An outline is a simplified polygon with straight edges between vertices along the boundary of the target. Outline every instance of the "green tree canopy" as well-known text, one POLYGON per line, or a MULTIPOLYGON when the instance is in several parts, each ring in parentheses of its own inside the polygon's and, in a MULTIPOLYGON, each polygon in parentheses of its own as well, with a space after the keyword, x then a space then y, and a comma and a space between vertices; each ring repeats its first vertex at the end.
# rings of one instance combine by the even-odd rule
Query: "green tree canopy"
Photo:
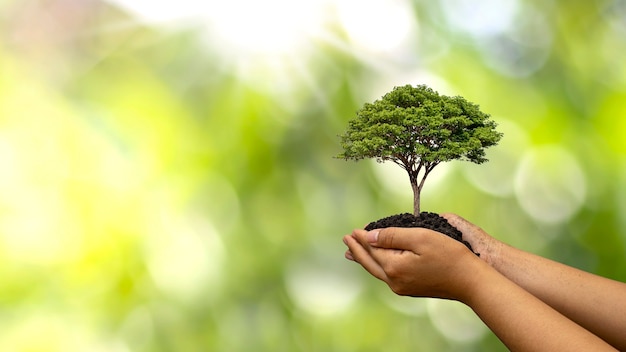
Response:
POLYGON ((397 164, 407 171, 414 193, 414 215, 420 215, 420 194, 426 178, 439 163, 456 159, 470 161, 479 164, 486 161, 484 148, 497 144, 503 135, 495 130, 497 125, 488 114, 480 111, 479 106, 459 96, 451 97, 439 94, 425 85, 412 86, 406 85, 394 89, 373 103, 367 103, 357 113, 357 117, 349 121, 347 130, 341 136, 341 145, 345 151, 337 156, 346 160, 359 160, 365 158, 375 158, 378 162, 391 161, 397 164))

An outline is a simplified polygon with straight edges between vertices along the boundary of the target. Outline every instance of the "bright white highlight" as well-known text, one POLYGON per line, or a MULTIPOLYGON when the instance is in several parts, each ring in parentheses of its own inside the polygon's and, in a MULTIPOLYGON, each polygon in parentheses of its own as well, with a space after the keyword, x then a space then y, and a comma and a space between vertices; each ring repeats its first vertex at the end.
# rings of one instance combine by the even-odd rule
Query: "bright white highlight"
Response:
POLYGON ((446 300, 434 299, 428 299, 428 303, 427 308, 430 319, 437 330, 449 340, 464 343, 470 343, 478 340, 487 333, 488 329, 484 324, 469 307, 459 302, 446 300))
MULTIPOLYGON (((403 168, 390 161, 379 163, 372 159, 371 164, 374 172, 378 180, 387 192, 392 192, 398 201, 402 201, 401 197, 412 204, 413 195, 408 174, 403 168)), ((446 178, 454 169, 457 166, 449 162, 445 162, 440 164, 430 173, 426 179, 424 188, 421 195, 423 200, 425 189, 427 193, 436 193, 436 190, 446 178)), ((418 182, 420 182, 423 172, 419 176, 418 182)))
POLYGON ((467 33, 478 38, 491 36, 500 34, 507 31, 512 25, 519 6, 518 0, 485 0, 481 1, 463 0, 443 0, 444 13, 450 26, 457 29, 460 33, 467 33))
POLYGON ((522 159, 515 181, 515 193, 522 208, 533 218, 538 221, 550 224, 556 224, 566 221, 578 211, 586 199, 586 178, 578 161, 569 151, 559 146, 546 146, 533 149, 522 159))
POLYGON ((394 49, 401 45, 415 29, 415 23, 413 11, 409 3, 403 0, 386 1, 382 0, 337 0, 336 3, 339 19, 353 44, 372 52, 382 52, 394 49))
POLYGON ((128 11, 137 17, 140 21, 148 23, 169 23, 197 18, 209 12, 212 5, 212 1, 204 2, 193 0, 161 1, 139 0, 107 0, 107 1, 128 11))
MULTIPOLYGON (((184 0, 173 2, 152 2, 145 0, 107 0, 134 15, 140 23, 155 24, 161 29, 182 27, 200 29, 209 51, 219 55, 218 68, 263 89, 283 95, 293 94, 295 81, 313 84, 309 59, 315 55, 320 44, 333 46, 351 54, 377 69, 385 68, 390 60, 414 62, 414 58, 418 28, 413 7, 409 0, 274 0, 260 1, 252 0, 206 1, 184 0)), ((322 90, 322 86, 312 88, 322 90)))
POLYGON ((305 49, 311 39, 323 37, 333 8, 340 24, 345 30, 352 44, 361 49, 372 52, 383 52, 397 48, 416 30, 413 8, 407 0, 302 0, 298 1, 278 0, 257 1, 253 0, 238 0, 201 2, 193 0, 181 0, 174 2, 156 2, 144 0, 107 0, 133 14, 142 22, 160 24, 197 24, 206 26, 210 34, 212 44, 220 49, 248 55, 294 53, 305 49))
POLYGON ((310 39, 318 35, 324 25, 326 1, 306 0, 302 1, 276 0, 257 1, 251 0, 238 0, 201 2, 193 0, 181 0, 174 2, 156 2, 144 0, 108 0, 132 13, 141 21, 154 24, 197 25, 205 28, 209 35, 210 45, 225 51, 230 55, 277 55, 293 53, 301 50, 309 43, 310 39))
POLYGON ((274 0, 263 1, 240 0, 216 2, 209 16, 211 29, 219 43, 229 49, 239 53, 256 54, 288 54, 305 49, 312 38, 318 35, 324 22, 324 8, 317 2, 312 0, 304 1, 274 0))
POLYGON ((207 288, 217 286, 221 276, 225 259, 225 248, 214 228, 206 220, 185 218, 179 219, 168 217, 165 212, 161 212, 162 221, 154 225, 155 227, 147 238, 147 262, 149 271, 156 284, 160 289, 176 298, 186 300, 195 298, 207 288))
POLYGON ((285 275, 286 286, 289 296, 294 302, 297 307, 310 314, 323 317, 335 316, 348 310, 362 290, 362 284, 357 279, 358 275, 342 262, 340 256, 330 256, 330 252, 326 254, 320 254, 312 258, 305 258, 288 265, 288 270, 285 275))
POLYGON ((513 122, 499 118, 495 118, 498 122, 497 130, 503 133, 506 137, 502 139, 499 145, 490 148, 486 150, 486 156, 490 162, 479 164, 463 162, 463 170, 467 179, 477 188, 484 192, 492 195, 505 197, 513 194, 514 188, 513 186, 518 166, 523 156, 523 151, 527 150, 529 144, 529 140, 527 134, 520 126, 513 122))
POLYGON ((410 316, 422 316, 426 314, 427 306, 427 299, 416 299, 415 297, 395 295, 396 294, 390 294, 388 290, 387 290, 381 295, 381 299, 392 309, 399 313, 410 316))

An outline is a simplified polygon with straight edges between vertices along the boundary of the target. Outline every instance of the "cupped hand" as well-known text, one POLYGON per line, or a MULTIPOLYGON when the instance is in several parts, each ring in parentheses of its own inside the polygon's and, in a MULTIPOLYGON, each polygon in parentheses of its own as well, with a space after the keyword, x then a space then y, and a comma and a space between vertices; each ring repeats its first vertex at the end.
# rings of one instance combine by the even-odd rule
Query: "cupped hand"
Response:
POLYGON ((467 241, 475 252, 480 254, 480 258, 489 264, 493 266, 495 258, 497 258, 501 250, 504 243, 492 237, 481 228, 468 221, 457 214, 449 213, 445 213, 440 215, 445 218, 449 223, 460 231, 461 231, 463 240, 467 241))
POLYGON ((420 297, 433 297, 451 299, 463 301, 470 289, 476 282, 474 274, 485 264, 463 244, 449 237, 431 230, 422 228, 387 228, 379 230, 368 231, 357 229, 344 237, 344 242, 349 247, 345 257, 361 264, 369 273, 388 284, 392 291, 400 295, 420 297))

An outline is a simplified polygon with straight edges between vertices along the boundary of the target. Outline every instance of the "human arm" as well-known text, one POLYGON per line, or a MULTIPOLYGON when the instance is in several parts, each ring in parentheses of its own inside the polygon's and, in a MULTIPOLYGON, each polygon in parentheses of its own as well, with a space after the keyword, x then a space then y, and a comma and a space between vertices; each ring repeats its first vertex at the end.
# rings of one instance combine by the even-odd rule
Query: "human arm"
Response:
POLYGON ((401 295, 421 297, 433 297, 457 300, 470 306, 476 313, 511 351, 614 351, 605 342, 565 317, 499 273, 472 253, 462 244, 448 237, 430 230, 417 228, 407 229, 388 228, 379 231, 376 239, 375 232, 357 230, 343 238, 348 248, 346 257, 359 263, 374 276, 387 283, 394 292, 401 295))
POLYGON ((626 351, 626 284, 589 273, 536 255, 515 248, 493 238, 480 228, 455 214, 442 214, 450 223, 462 232, 464 240, 468 241, 481 258, 500 273, 559 312, 620 350, 626 351))

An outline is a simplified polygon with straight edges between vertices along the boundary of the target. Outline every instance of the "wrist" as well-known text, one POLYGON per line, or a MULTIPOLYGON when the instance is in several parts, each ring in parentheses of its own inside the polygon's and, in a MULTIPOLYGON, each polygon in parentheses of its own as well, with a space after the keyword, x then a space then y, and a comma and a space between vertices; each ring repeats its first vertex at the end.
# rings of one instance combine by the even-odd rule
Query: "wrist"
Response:
POLYGON ((490 236, 488 241, 483 248, 483 252, 480 253, 480 257, 488 264, 492 267, 497 268, 501 261, 503 253, 506 249, 506 244, 491 237, 490 236))
POLYGON ((472 308, 480 301, 484 299, 489 299, 493 285, 497 283, 500 280, 505 279, 494 267, 482 260, 476 260, 468 269, 467 273, 465 276, 466 280, 461 293, 458 298, 459 301, 472 308))
POLYGON ((456 280, 460 280, 457 285, 459 291, 455 298, 457 300, 469 306, 470 306, 473 299, 478 296, 480 292, 485 286, 489 286, 490 279, 489 276, 494 274, 498 274, 495 268, 494 268, 486 262, 473 255, 474 257, 463 265, 464 269, 456 280))

